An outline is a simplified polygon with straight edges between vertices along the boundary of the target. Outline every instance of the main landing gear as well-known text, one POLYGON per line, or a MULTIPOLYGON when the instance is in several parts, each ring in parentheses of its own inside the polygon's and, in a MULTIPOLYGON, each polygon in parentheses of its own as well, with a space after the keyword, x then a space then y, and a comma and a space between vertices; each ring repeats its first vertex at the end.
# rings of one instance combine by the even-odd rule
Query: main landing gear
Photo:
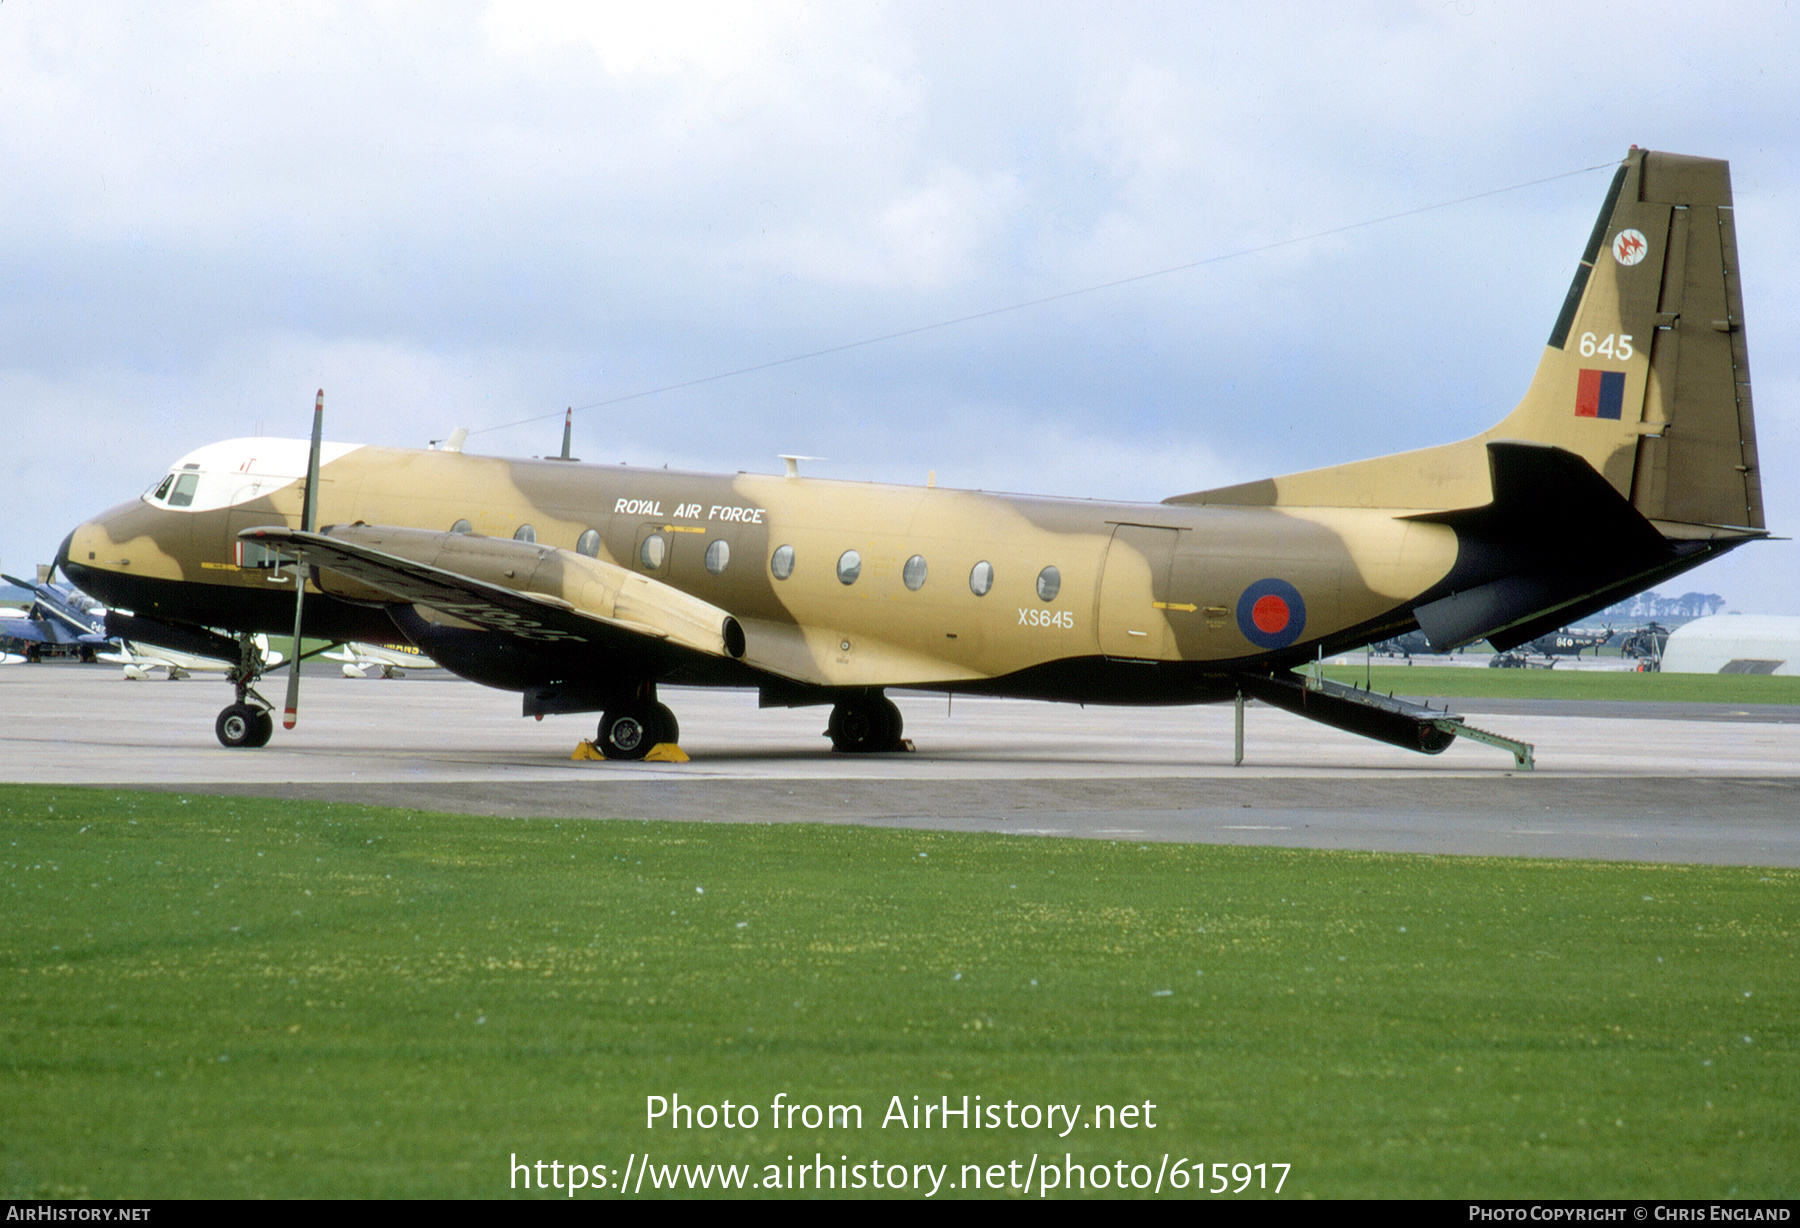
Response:
POLYGON ((240 652, 239 664, 226 673, 236 692, 236 701, 221 711, 215 722, 215 732, 221 744, 228 748, 258 748, 266 745, 272 737, 274 723, 271 704, 255 691, 253 684, 265 670, 265 658, 250 633, 240 633, 238 637, 240 652))
POLYGON ((845 753, 872 753, 902 750, 903 718, 897 706, 878 690, 840 700, 833 708, 826 731, 834 751, 845 753))
POLYGON ((617 760, 641 760, 658 743, 678 743, 679 727, 675 714, 666 706, 650 698, 641 698, 603 713, 594 742, 605 758, 617 760))

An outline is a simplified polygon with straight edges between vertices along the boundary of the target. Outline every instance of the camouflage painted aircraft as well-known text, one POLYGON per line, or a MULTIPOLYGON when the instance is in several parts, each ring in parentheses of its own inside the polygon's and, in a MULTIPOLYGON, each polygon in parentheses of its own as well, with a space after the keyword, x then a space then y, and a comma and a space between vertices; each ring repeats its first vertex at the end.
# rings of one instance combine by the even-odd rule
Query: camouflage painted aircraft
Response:
POLYGON ((1565 655, 1578 657, 1589 648, 1597 650, 1611 641, 1615 634, 1609 626, 1598 630, 1567 629, 1538 637, 1525 646, 1528 650, 1550 657, 1565 655))
POLYGON ((1591 648, 1599 655, 1598 649, 1611 641, 1615 634, 1610 626, 1599 630, 1565 629, 1538 637, 1507 652, 1496 653, 1488 662, 1491 668, 1522 668, 1530 666, 1530 657, 1534 654, 1542 656, 1552 668, 1556 657, 1563 656, 1580 657, 1583 652, 1591 648))
MULTIPOLYGON (((597 744, 608 757, 633 758, 678 735, 675 716, 656 699, 659 684, 758 688, 764 706, 831 705, 828 734, 839 751, 887 751, 900 745, 901 720, 886 687, 1109 704, 1179 704, 1256 698, 1330 725, 1417 750, 1438 752, 1456 736, 1455 719, 1296 673, 1305 662, 1419 629, 1438 652, 1484 638, 1504 651, 1766 534, 1753 429, 1731 194, 1725 162, 1633 149, 1618 168, 1525 397, 1498 426, 1462 442, 1135 505, 816 480, 802 475, 711 475, 336 444, 296 441, 240 438, 186 455, 148 493, 73 530, 57 562, 81 588, 134 613, 124 634, 233 659, 237 698, 216 723, 226 745, 261 745, 272 733, 271 707, 252 687, 264 667, 249 635, 289 629, 335 640, 405 641, 470 680, 522 693, 524 714, 601 712, 597 744)), ((292 668, 286 724, 296 719, 292 668)))

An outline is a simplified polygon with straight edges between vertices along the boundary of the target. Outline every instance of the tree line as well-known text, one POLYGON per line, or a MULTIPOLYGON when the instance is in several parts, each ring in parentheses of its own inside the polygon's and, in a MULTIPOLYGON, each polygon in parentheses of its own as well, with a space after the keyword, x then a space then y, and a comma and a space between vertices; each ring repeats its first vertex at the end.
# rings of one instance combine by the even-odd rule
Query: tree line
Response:
POLYGON ((1687 592, 1678 596, 1661 594, 1653 590, 1648 590, 1600 611, 1601 615, 1609 619, 1644 618, 1695 618, 1718 613, 1727 603, 1722 596, 1712 593, 1687 592))

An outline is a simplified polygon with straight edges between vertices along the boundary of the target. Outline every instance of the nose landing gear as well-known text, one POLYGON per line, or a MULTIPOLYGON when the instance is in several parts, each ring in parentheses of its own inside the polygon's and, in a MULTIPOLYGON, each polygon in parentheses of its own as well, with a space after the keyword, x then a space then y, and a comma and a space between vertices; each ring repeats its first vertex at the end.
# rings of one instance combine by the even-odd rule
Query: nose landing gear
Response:
POLYGON ((261 747, 267 744, 272 736, 274 721, 270 710, 245 703, 233 703, 220 712, 215 723, 215 732, 221 744, 228 748, 261 747))
POLYGON ((227 672, 227 679, 234 685, 237 700, 220 712, 215 722, 215 732, 221 744, 228 748, 258 748, 266 745, 272 737, 273 727, 272 705, 254 689, 253 683, 261 677, 266 667, 264 655, 248 632, 238 634, 239 664, 227 672))

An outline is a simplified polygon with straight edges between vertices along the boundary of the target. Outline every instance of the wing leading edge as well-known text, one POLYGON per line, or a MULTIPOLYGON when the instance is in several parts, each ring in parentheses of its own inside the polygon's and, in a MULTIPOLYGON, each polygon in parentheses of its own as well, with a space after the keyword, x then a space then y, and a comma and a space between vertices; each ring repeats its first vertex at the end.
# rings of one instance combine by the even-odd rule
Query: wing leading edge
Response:
POLYGON ((320 570, 316 580, 321 590, 346 600, 421 607, 469 627, 536 646, 587 647, 600 652, 669 657, 690 653, 738 661, 746 652, 743 629, 729 613, 667 585, 605 562, 549 546, 447 533, 352 524, 310 533, 275 526, 243 530, 239 538, 291 555, 320 570))

